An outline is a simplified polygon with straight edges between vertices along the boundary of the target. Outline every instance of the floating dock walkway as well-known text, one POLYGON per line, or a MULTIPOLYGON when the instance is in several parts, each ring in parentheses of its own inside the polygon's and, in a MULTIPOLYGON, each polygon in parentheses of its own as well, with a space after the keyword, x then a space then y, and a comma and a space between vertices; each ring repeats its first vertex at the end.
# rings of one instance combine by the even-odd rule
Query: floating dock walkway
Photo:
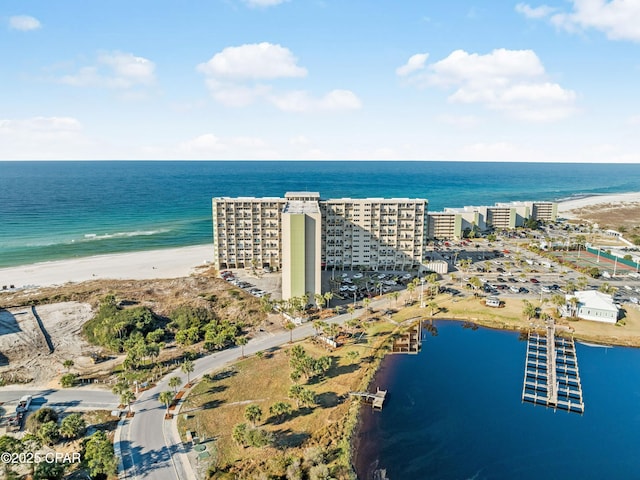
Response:
POLYGON ((369 403, 372 405, 372 409, 377 410, 382 410, 385 398, 386 398, 387 390, 380 390, 378 387, 376 393, 364 392, 350 392, 349 395, 353 397, 358 397, 362 399, 365 403, 369 403))
POLYGON ((570 339, 555 337, 555 326, 551 318, 547 323, 546 335, 542 335, 536 332, 530 332, 528 339, 522 400, 527 402, 576 413, 584 414, 584 405, 574 341, 570 339))

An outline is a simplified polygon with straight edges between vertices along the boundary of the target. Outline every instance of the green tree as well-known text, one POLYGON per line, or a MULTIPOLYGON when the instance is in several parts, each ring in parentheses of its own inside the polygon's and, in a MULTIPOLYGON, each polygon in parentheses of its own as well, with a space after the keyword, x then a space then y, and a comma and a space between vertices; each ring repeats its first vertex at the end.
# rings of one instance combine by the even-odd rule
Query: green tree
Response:
POLYGON ((76 375, 71 373, 68 373, 63 375, 60 379, 60 383, 63 388, 69 388, 74 386, 76 382, 77 377, 76 375))
POLYGON ((245 441, 246 433, 248 429, 246 423, 241 423, 235 425, 232 432, 232 437, 235 442, 240 446, 245 446, 245 441))
POLYGON ((324 296, 321 294, 314 294, 314 299, 318 308, 322 310, 326 301, 324 296))
POLYGON ((166 408, 166 415, 170 414, 169 413, 169 407, 174 398, 173 392, 169 391, 162 391, 164 392, 160 392, 159 397, 158 396, 160 402, 164 404, 166 408))
POLYGON ((300 395, 303 389, 305 389, 300 385, 298 384, 294 384, 289 388, 288 397, 296 401, 296 407, 299 408, 300 406, 300 395))
POLYGON ((438 303, 432 300, 433 301, 428 302, 427 306, 430 310, 430 316, 434 316, 435 311, 439 309, 439 307, 438 303))
POLYGON ((182 385, 182 381, 180 377, 178 376, 171 376, 168 382, 168 386, 173 389, 174 393, 177 393, 177 388, 181 386, 182 385))
POLYGON ((59 440, 60 436, 59 428, 56 422, 52 421, 48 421, 40 426, 38 430, 37 435, 43 443, 50 446, 54 444, 59 440))
POLYGON ((311 390, 307 388, 303 388, 300 393, 299 396, 299 400, 302 405, 307 406, 312 406, 316 404, 316 397, 315 393, 311 390))
POLYGON ((290 404, 286 402, 277 402, 270 406, 269 411, 270 415, 276 418, 277 422, 280 423, 284 420, 285 417, 291 414, 292 408, 290 404))
POLYGON ((33 480, 59 480, 63 478, 65 471, 65 465, 55 462, 45 462, 47 461, 38 463, 35 467, 34 473, 33 480))
POLYGON ((101 475, 109 476, 116 473, 117 459, 114 454, 113 446, 107 437, 104 431, 100 430, 93 434, 88 440, 85 447, 84 460, 89 470, 90 475, 94 477, 101 475))
POLYGON ((67 373, 74 365, 74 364, 73 360, 69 359, 66 359, 63 363, 63 367, 67 369, 67 373))
POLYGON ((135 395, 132 391, 127 389, 123 391, 120 395, 120 401, 123 405, 127 405, 128 411, 130 414, 131 412, 131 404, 135 399, 135 395))
POLYGON ((243 358, 245 357, 244 352, 244 347, 248 342, 248 338, 245 336, 241 336, 236 339, 236 344, 240 346, 241 348, 241 358, 243 358))
POLYGON ((183 373, 187 375, 187 384, 190 384, 190 374, 193 373, 195 367, 193 361, 188 359, 185 359, 182 364, 181 366, 181 370, 183 373))
POLYGON ((537 316, 537 307, 527 300, 523 300, 523 314, 526 318, 527 316, 527 321, 530 321, 532 317, 533 318, 537 316))
POLYGON ((251 423, 254 428, 257 422, 261 420, 263 414, 261 408, 257 405, 250 405, 246 407, 244 415, 245 419, 251 423))
POLYGON ((359 357, 360 353, 354 350, 352 350, 348 352, 347 352, 346 356, 350 361, 350 363, 352 363, 359 357))
POLYGON ((73 413, 64 418, 61 423, 59 431, 60 435, 64 438, 69 439, 74 439, 79 437, 83 435, 86 429, 86 423, 81 414, 77 413, 73 413))
POLYGON ((285 329, 289 331, 290 335, 290 338, 289 343, 293 343, 293 339, 292 337, 293 331, 296 327, 294 323, 290 321, 287 321, 284 326, 285 329))
POLYGON ((330 308, 330 301, 333 299, 334 295, 331 291, 327 291, 326 293, 325 291, 324 297, 326 301, 326 304, 327 308, 330 308))

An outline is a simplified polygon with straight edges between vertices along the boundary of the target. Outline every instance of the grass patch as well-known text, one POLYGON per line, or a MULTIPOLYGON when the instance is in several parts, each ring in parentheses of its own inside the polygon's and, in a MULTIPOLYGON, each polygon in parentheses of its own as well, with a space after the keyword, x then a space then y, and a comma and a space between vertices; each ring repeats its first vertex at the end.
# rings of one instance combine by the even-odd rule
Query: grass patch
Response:
POLYGON ((315 391, 317 406, 296 408, 296 401, 287 397, 291 385, 288 349, 292 346, 284 347, 260 358, 252 357, 240 361, 224 370, 211 373, 194 387, 184 402, 178 422, 179 431, 184 441, 186 429, 209 441, 209 449, 212 453, 211 466, 235 474, 239 479, 249 472, 254 476, 261 472, 270 475, 279 475, 296 458, 302 458, 306 448, 317 445, 322 448, 336 478, 348 478, 350 474, 350 458, 349 435, 356 423, 357 403, 349 399, 348 392, 363 388, 363 379, 368 376, 365 388, 373 374, 372 361, 376 351, 373 345, 381 343, 396 326, 377 321, 369 324, 366 332, 360 339, 331 352, 310 340, 299 343, 311 357, 331 356, 334 364, 324 377, 311 381, 303 386, 315 391), (247 423, 244 414, 248 405, 258 405, 264 414, 256 426, 275 434, 275 446, 259 448, 238 446, 232 437, 233 427, 240 423, 247 423), (282 421, 269 417, 269 407, 277 402, 289 402, 293 408, 293 413, 282 421), (347 354, 354 350, 359 354, 355 359, 347 354))

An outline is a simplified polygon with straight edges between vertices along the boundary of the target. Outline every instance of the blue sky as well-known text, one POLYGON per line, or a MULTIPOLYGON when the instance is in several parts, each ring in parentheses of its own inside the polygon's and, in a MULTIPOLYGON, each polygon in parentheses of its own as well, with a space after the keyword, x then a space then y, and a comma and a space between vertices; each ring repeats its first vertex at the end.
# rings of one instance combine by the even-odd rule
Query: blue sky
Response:
POLYGON ((186 2, 151 0, 93 2, 62 0, 3 0, 0 6, 0 159, 293 159, 366 160, 375 159, 640 163, 640 0, 561 0, 530 3, 500 0, 481 2, 454 0, 447 2, 360 0, 197 0, 186 2))

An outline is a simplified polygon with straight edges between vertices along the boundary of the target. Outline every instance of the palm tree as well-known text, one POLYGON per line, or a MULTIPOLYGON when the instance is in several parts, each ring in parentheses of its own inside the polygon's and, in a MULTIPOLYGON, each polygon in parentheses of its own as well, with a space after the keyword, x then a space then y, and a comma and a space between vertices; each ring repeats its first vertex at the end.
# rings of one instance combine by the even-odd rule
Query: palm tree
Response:
POLYGON ((577 279, 577 285, 580 291, 581 290, 585 290, 588 285, 588 281, 586 277, 582 276, 577 279))
POLYGON ((529 321, 534 317, 537 315, 537 309, 532 303, 527 300, 523 300, 523 315, 527 316, 527 321, 529 321))
POLYGON ((325 291, 324 297, 326 301, 326 305, 328 309, 329 308, 331 299, 334 297, 334 294, 330 291, 326 292, 325 291))
POLYGON ((392 296, 394 300, 396 305, 397 305, 398 297, 399 299, 400 293, 397 291, 393 291, 391 295, 392 296))
POLYGON ((355 307, 353 305, 349 305, 349 307, 347 309, 348 313, 351 315, 351 319, 353 319, 353 315, 355 311, 355 307))
POLYGON ((410 282, 407 286, 407 290, 409 293, 409 302, 412 303, 413 299, 412 300, 414 290, 416 286, 414 282, 410 282))
POLYGON ((577 316, 578 310, 579 301, 577 297, 574 296, 570 298, 569 301, 571 303, 572 309, 572 316, 577 316))
POLYGON ((169 414, 169 407, 174 397, 173 393, 170 391, 162 391, 164 392, 160 392, 159 397, 158 396, 160 402, 164 404, 166 408, 166 416, 170 415, 169 414))
POLYGON ((177 388, 181 386, 182 382, 181 378, 177 376, 174 376, 170 378, 168 382, 168 386, 174 390, 174 393, 177 393, 177 388))
POLYGON ((314 294, 314 298, 317 306, 322 310, 323 307, 325 303, 325 299, 323 295, 321 294, 314 294))
POLYGON ((284 328, 289 331, 290 335, 290 339, 289 343, 291 343, 293 342, 292 335, 293 331, 296 327, 296 326, 293 322, 289 321, 286 324, 285 322, 284 328))
POLYGON ((250 405, 246 407, 244 415, 245 419, 251 423, 255 427, 257 422, 262 418, 262 412, 261 408, 257 405, 250 405))
POLYGON ((128 409, 128 412, 131 413, 131 403, 135 398, 135 394, 130 390, 124 390, 120 395, 120 400, 123 405, 127 405, 128 409))
POLYGON ((244 352, 244 347, 248 342, 248 340, 246 336, 243 336, 236 338, 235 343, 241 347, 241 358, 243 358, 245 357, 244 352))
POLYGON ((190 375, 194 370, 194 362, 190 360, 186 359, 187 360, 184 360, 181 367, 181 371, 187 375, 187 384, 190 384, 190 375))
POLYGON ((440 308, 436 301, 431 300, 427 305, 428 309, 429 307, 431 312, 430 315, 432 316, 434 315, 434 311, 440 308))
POLYGON ((63 362, 64 369, 65 368, 66 368, 68 373, 70 370, 70 368, 74 366, 74 364, 73 360, 69 359, 68 359, 63 362))

